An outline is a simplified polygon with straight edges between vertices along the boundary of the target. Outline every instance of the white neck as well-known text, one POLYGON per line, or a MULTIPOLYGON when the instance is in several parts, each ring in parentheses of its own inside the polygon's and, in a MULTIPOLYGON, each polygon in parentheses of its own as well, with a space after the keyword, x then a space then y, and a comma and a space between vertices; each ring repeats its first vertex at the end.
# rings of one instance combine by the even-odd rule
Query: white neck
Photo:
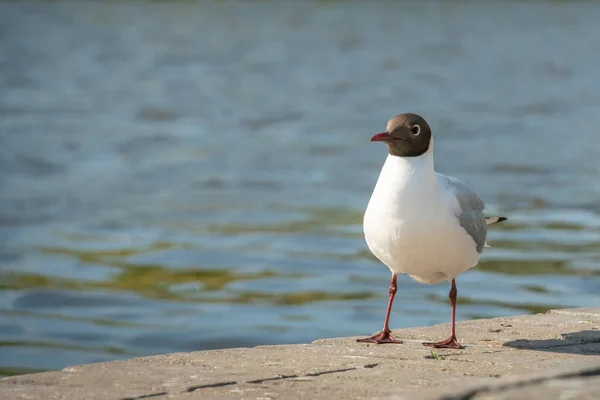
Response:
POLYGON ((433 138, 431 138, 430 146, 426 152, 419 156, 415 157, 401 157, 392 155, 388 155, 384 167, 389 166, 394 170, 394 174, 402 173, 410 175, 417 174, 426 174, 434 172, 433 140, 433 138))
POLYGON ((378 204, 375 208, 381 207, 381 204, 387 204, 393 209, 418 209, 423 206, 423 202, 432 201, 436 198, 437 182, 436 174, 434 170, 433 150, 431 144, 429 149, 421 155, 416 157, 400 157, 389 154, 382 168, 371 198, 369 205, 378 204))

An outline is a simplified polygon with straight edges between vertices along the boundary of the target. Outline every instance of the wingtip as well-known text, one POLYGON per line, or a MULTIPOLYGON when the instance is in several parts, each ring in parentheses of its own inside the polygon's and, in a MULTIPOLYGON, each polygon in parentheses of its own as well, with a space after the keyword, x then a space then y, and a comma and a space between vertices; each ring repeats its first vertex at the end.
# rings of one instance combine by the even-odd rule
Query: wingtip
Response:
POLYGON ((493 224, 505 221, 509 218, 505 217, 502 217, 497 216, 493 217, 487 217, 485 218, 486 224, 487 225, 493 224))

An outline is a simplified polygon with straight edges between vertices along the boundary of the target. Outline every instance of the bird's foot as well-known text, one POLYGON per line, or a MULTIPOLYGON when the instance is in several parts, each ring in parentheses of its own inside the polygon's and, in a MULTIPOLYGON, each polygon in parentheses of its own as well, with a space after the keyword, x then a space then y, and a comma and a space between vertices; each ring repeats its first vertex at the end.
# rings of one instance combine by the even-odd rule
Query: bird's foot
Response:
POLYGON ((357 342, 366 343, 384 344, 386 343, 403 344, 402 340, 395 339, 391 334, 391 331, 387 330, 380 333, 367 338, 361 339, 357 339, 357 342))
POLYGON ((448 339, 443 341, 437 342, 424 342, 423 345, 426 346, 437 348, 442 348, 461 349, 463 348, 454 335, 448 339))

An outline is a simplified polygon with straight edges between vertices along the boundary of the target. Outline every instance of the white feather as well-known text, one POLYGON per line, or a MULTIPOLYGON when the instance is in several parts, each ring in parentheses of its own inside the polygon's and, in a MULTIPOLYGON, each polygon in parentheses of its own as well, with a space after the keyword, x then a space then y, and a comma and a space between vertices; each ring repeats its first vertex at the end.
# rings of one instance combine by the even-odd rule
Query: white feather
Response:
POLYGON ((428 151, 419 157, 400 157, 389 155, 383 167, 365 213, 363 227, 367 244, 372 253, 395 273, 406 273, 419 282, 431 284, 453 279, 460 273, 473 267, 478 263, 480 246, 476 242, 485 243, 486 226, 487 220, 483 219, 483 202, 478 198, 481 203, 481 223, 478 228, 485 230, 477 233, 479 237, 469 234, 461 224, 460 216, 465 212, 465 203, 459 201, 459 196, 465 192, 457 193, 457 186, 448 183, 454 179, 435 172, 433 162, 433 150, 431 145, 428 151))

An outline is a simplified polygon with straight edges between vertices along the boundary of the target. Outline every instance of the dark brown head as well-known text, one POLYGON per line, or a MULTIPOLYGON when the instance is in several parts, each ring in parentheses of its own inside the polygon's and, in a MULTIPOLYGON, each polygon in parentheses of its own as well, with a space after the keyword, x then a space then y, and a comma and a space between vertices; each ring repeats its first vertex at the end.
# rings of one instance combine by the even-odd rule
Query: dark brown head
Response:
POLYGON ((390 154, 402 157, 416 157, 421 155, 429 149, 431 141, 431 130, 427 122, 421 116, 412 113, 398 114, 388 121, 386 131, 373 136, 371 141, 385 142, 388 146, 390 154))

